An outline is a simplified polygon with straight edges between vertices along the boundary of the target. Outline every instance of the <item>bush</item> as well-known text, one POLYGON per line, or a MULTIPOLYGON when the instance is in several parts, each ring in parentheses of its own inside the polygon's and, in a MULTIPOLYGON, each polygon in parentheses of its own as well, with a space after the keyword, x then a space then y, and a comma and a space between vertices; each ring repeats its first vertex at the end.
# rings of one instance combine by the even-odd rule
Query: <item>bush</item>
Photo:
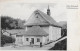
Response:
POLYGON ((11 43, 15 42, 15 39, 12 38, 8 36, 2 35, 1 36, 1 46, 2 46, 7 43, 11 43))

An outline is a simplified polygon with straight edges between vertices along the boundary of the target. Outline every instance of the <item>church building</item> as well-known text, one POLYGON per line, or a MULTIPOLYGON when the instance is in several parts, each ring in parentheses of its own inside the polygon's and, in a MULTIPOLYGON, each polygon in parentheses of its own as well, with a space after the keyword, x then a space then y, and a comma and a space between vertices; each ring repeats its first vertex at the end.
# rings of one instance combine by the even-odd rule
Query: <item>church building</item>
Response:
POLYGON ((51 41, 54 41, 60 38, 61 36, 61 28, 57 22, 51 17, 51 13, 48 5, 47 13, 45 13, 39 10, 35 10, 32 14, 28 20, 26 24, 26 31, 25 32, 21 32, 17 34, 16 35, 16 39, 15 44, 29 45, 40 45, 41 42, 43 46, 44 45, 51 41))

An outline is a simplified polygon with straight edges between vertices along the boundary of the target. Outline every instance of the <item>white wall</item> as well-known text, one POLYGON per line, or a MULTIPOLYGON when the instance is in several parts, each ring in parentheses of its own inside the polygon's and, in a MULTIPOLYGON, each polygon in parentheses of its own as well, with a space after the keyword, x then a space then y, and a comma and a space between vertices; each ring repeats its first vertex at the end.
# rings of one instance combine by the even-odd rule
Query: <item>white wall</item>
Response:
POLYGON ((40 42, 37 42, 37 38, 40 38, 40 41, 42 41, 42 37, 30 36, 24 36, 23 39, 24 39, 23 42, 24 45, 30 45, 31 39, 32 38, 34 38, 34 45, 40 45, 40 42), (29 38, 29 41, 26 41, 26 38, 29 38))
POLYGON ((46 27, 41 27, 45 32, 49 33, 49 26, 44 26, 46 27))
POLYGON ((47 41, 49 37, 47 36, 43 36, 42 39, 42 43, 43 45, 47 43, 49 42, 47 41))
POLYGON ((26 32, 28 28, 27 29, 27 25, 25 28, 26 32))
POLYGON ((25 41, 27 40, 25 39, 30 37, 24 37, 23 35, 23 45, 30 45, 30 38, 29 41, 25 41))
POLYGON ((16 44, 23 44, 23 38, 21 37, 16 37, 15 45, 16 44))
POLYGON ((50 26, 49 29, 49 35, 50 33, 49 38, 51 40, 56 40, 61 37, 61 28, 57 27, 50 26))
POLYGON ((32 38, 34 38, 34 44, 32 45, 40 45, 40 42, 41 42, 42 42, 43 46, 46 42, 47 43, 48 36, 24 36, 20 37, 16 37, 15 45, 16 44, 20 45, 18 44, 26 45, 30 45, 31 39, 32 38), (37 42, 37 38, 41 39, 39 40, 41 41, 39 42, 37 42), (29 38, 29 41, 26 41, 26 38, 29 38))

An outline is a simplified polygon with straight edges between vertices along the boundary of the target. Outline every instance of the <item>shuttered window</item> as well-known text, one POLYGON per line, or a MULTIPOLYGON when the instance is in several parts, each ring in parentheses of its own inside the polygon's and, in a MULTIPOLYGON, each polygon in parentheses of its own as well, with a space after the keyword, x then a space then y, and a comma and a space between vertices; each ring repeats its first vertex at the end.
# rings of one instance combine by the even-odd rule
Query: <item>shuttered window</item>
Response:
POLYGON ((37 42, 40 42, 40 40, 41 39, 37 38, 37 42))
POLYGON ((28 39, 30 38, 26 38, 26 41, 30 40, 28 39))

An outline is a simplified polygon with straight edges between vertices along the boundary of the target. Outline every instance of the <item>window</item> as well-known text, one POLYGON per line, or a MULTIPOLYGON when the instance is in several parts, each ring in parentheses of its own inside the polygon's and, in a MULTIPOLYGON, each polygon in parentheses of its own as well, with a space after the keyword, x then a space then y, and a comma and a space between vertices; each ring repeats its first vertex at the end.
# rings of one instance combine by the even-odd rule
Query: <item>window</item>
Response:
POLYGON ((26 38, 26 42, 27 41, 30 39, 26 38))
POLYGON ((39 14, 38 10, 37 12, 36 10, 35 14, 39 14))
POLYGON ((38 18, 38 17, 39 16, 35 17, 38 18))
POLYGON ((37 42, 40 42, 40 40, 41 39, 37 38, 37 42))

